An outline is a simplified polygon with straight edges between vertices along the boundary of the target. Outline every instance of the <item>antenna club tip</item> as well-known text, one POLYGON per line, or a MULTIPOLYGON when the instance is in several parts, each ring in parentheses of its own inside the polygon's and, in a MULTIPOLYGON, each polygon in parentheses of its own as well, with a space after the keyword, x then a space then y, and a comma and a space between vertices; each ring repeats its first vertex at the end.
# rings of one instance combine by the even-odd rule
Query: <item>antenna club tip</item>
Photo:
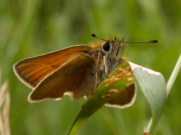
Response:
POLYGON ((158 43, 158 40, 152 40, 149 42, 154 43, 158 43))
POLYGON ((96 37, 96 34, 91 34, 92 37, 96 37))

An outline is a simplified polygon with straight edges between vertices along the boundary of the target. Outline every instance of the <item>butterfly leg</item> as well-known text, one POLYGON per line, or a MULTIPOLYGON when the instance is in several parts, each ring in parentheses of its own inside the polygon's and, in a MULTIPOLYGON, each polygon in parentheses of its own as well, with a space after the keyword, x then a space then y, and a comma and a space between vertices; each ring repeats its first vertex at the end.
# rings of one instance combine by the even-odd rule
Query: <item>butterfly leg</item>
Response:
POLYGON ((104 66, 106 77, 108 77, 109 67, 108 63, 107 56, 103 56, 104 66))
POLYGON ((95 89, 100 81, 99 79, 100 69, 101 55, 101 53, 99 51, 96 63, 96 76, 95 87, 94 87, 95 89))
POLYGON ((95 84, 93 89, 88 93, 88 98, 91 94, 92 95, 93 92, 97 87, 100 82, 100 70, 101 56, 102 56, 100 51, 98 50, 97 49, 95 53, 97 53, 96 56, 96 60, 95 73, 95 84))

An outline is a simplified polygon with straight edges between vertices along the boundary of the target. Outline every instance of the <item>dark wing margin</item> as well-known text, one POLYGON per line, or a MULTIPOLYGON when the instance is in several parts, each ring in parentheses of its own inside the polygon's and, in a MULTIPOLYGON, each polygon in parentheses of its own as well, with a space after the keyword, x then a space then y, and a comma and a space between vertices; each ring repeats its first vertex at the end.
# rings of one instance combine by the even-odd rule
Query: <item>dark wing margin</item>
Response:
POLYGON ((57 69, 67 61, 70 59, 71 59, 75 56, 74 55, 81 53, 89 54, 91 49, 91 47, 83 45, 78 45, 80 46, 75 46, 67 48, 54 52, 26 59, 23 60, 16 63, 13 67, 14 71, 16 75, 22 82, 28 86, 33 89, 40 81, 57 69))

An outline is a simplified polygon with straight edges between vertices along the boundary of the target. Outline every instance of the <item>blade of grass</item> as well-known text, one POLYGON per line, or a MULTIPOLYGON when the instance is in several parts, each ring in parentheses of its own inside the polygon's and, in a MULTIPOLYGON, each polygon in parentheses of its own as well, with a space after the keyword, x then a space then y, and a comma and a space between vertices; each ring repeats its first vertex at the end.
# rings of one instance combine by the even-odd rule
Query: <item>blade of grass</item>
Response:
MULTIPOLYGON (((133 73, 135 77, 137 82, 146 98, 150 104, 152 113, 152 117, 148 123, 144 131, 144 135, 148 135, 154 133, 156 127, 159 120, 166 100, 167 94, 167 87, 165 81, 165 80, 162 74, 138 65, 134 64, 130 62, 131 68, 132 66, 133 73)), ((90 97, 84 105, 82 109, 77 116, 72 125, 71 129, 70 129, 68 134, 71 135, 75 135, 79 129, 84 123, 86 119, 103 106, 107 101, 112 100, 108 98, 102 99, 101 100, 101 96, 108 90, 102 85, 100 85, 94 95, 90 97)), ((175 67, 179 67, 181 66, 177 66, 175 67)), ((177 69, 175 72, 179 69, 175 68, 177 69)), ((180 61, 179 59, 178 64, 180 61)))
POLYGON ((179 72, 181 68, 181 53, 180 55, 175 66, 173 71, 167 83, 167 94, 168 96, 170 92, 172 87, 179 72))
POLYGON ((7 81, 5 82, 4 82, 0 88, 0 134, 3 135, 10 135, 9 119, 10 102, 10 99, 8 89, 8 81, 7 81))
POLYGON ((140 86, 141 90, 148 101, 151 107, 152 114, 152 118, 151 119, 148 123, 144 131, 144 134, 152 134, 158 122, 162 112, 166 99, 167 96, 166 91, 166 85, 165 80, 162 74, 158 72, 156 72, 138 65, 132 64, 131 62, 132 69, 133 67, 133 72, 137 81, 138 85, 140 86))
MULTIPOLYGON (((80 111, 76 117, 68 133, 68 135, 75 135, 88 118, 97 111, 106 103, 107 103, 112 100, 112 97, 110 96, 106 96, 106 93, 111 89, 119 89, 120 91, 124 90, 127 86, 131 84, 135 81, 134 77, 132 73, 128 72, 127 76, 126 73, 128 67, 131 71, 129 63, 127 61, 122 64, 110 74, 108 78, 103 81, 98 87, 95 92, 96 93, 93 93, 85 103, 80 111), (124 70, 124 72, 120 72, 120 70, 124 70)), ((133 105, 131 104, 126 107, 133 105)))
MULTIPOLYGON (((177 76, 181 68, 181 55, 180 55, 173 71, 167 83, 167 85, 165 84, 164 79, 160 73, 152 72, 150 72, 150 76, 149 73, 149 71, 150 70, 145 69, 142 67, 137 66, 138 70, 138 71, 137 70, 133 70, 133 74, 134 73, 139 85, 140 85, 141 89, 143 92, 143 93, 147 99, 151 107, 152 113, 152 117, 149 121, 144 131, 144 135, 149 135, 154 133, 156 126, 160 118, 163 108, 165 104, 166 99, 169 94, 177 76), (149 85, 152 84, 154 85, 153 89, 148 90, 150 89, 146 86, 149 85), (148 71, 147 73, 148 73, 147 75, 145 74, 146 75, 142 74, 145 72, 140 72, 139 70, 143 70, 148 71), (147 80, 147 76, 151 77, 150 80, 147 80), (154 77, 155 76, 157 76, 157 78, 154 82, 154 77), (145 84, 143 83, 144 81, 145 83, 145 84), (151 75, 155 75, 153 76, 151 75)), ((134 64, 133 67, 135 66, 134 64)), ((151 86, 150 88, 152 88, 151 86)))

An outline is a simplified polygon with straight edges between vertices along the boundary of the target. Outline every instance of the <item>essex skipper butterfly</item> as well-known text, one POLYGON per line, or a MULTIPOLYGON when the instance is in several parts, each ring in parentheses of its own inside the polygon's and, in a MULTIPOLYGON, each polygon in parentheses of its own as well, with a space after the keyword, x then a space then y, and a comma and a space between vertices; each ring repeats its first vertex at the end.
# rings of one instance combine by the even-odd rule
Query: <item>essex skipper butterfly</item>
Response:
MULTIPOLYGON (((28 100, 32 102, 40 101, 44 99, 58 99, 66 94, 70 95, 74 98, 87 97, 92 94, 101 82, 106 79, 108 75, 122 63, 123 59, 119 57, 119 53, 123 52, 124 44, 129 43, 156 43, 157 40, 129 42, 125 42, 123 39, 119 40, 116 38, 108 40, 97 37, 94 33, 92 36, 100 40, 99 42, 92 43, 88 45, 77 45, 57 51, 42 55, 30 58, 17 62, 14 66, 14 71, 17 76, 21 81, 32 89, 32 91, 29 95, 28 100)), ((120 93, 117 91, 110 89, 109 93, 115 93, 121 95, 116 98, 122 98, 121 94, 123 94, 125 99, 129 99, 123 101, 128 103, 132 101, 135 93, 135 83, 134 83, 126 87, 125 93, 120 93)), ((121 105, 122 99, 115 99, 112 104, 121 105), (119 102, 115 102, 119 100, 119 102)), ((125 71, 132 73, 131 68, 125 71)))

